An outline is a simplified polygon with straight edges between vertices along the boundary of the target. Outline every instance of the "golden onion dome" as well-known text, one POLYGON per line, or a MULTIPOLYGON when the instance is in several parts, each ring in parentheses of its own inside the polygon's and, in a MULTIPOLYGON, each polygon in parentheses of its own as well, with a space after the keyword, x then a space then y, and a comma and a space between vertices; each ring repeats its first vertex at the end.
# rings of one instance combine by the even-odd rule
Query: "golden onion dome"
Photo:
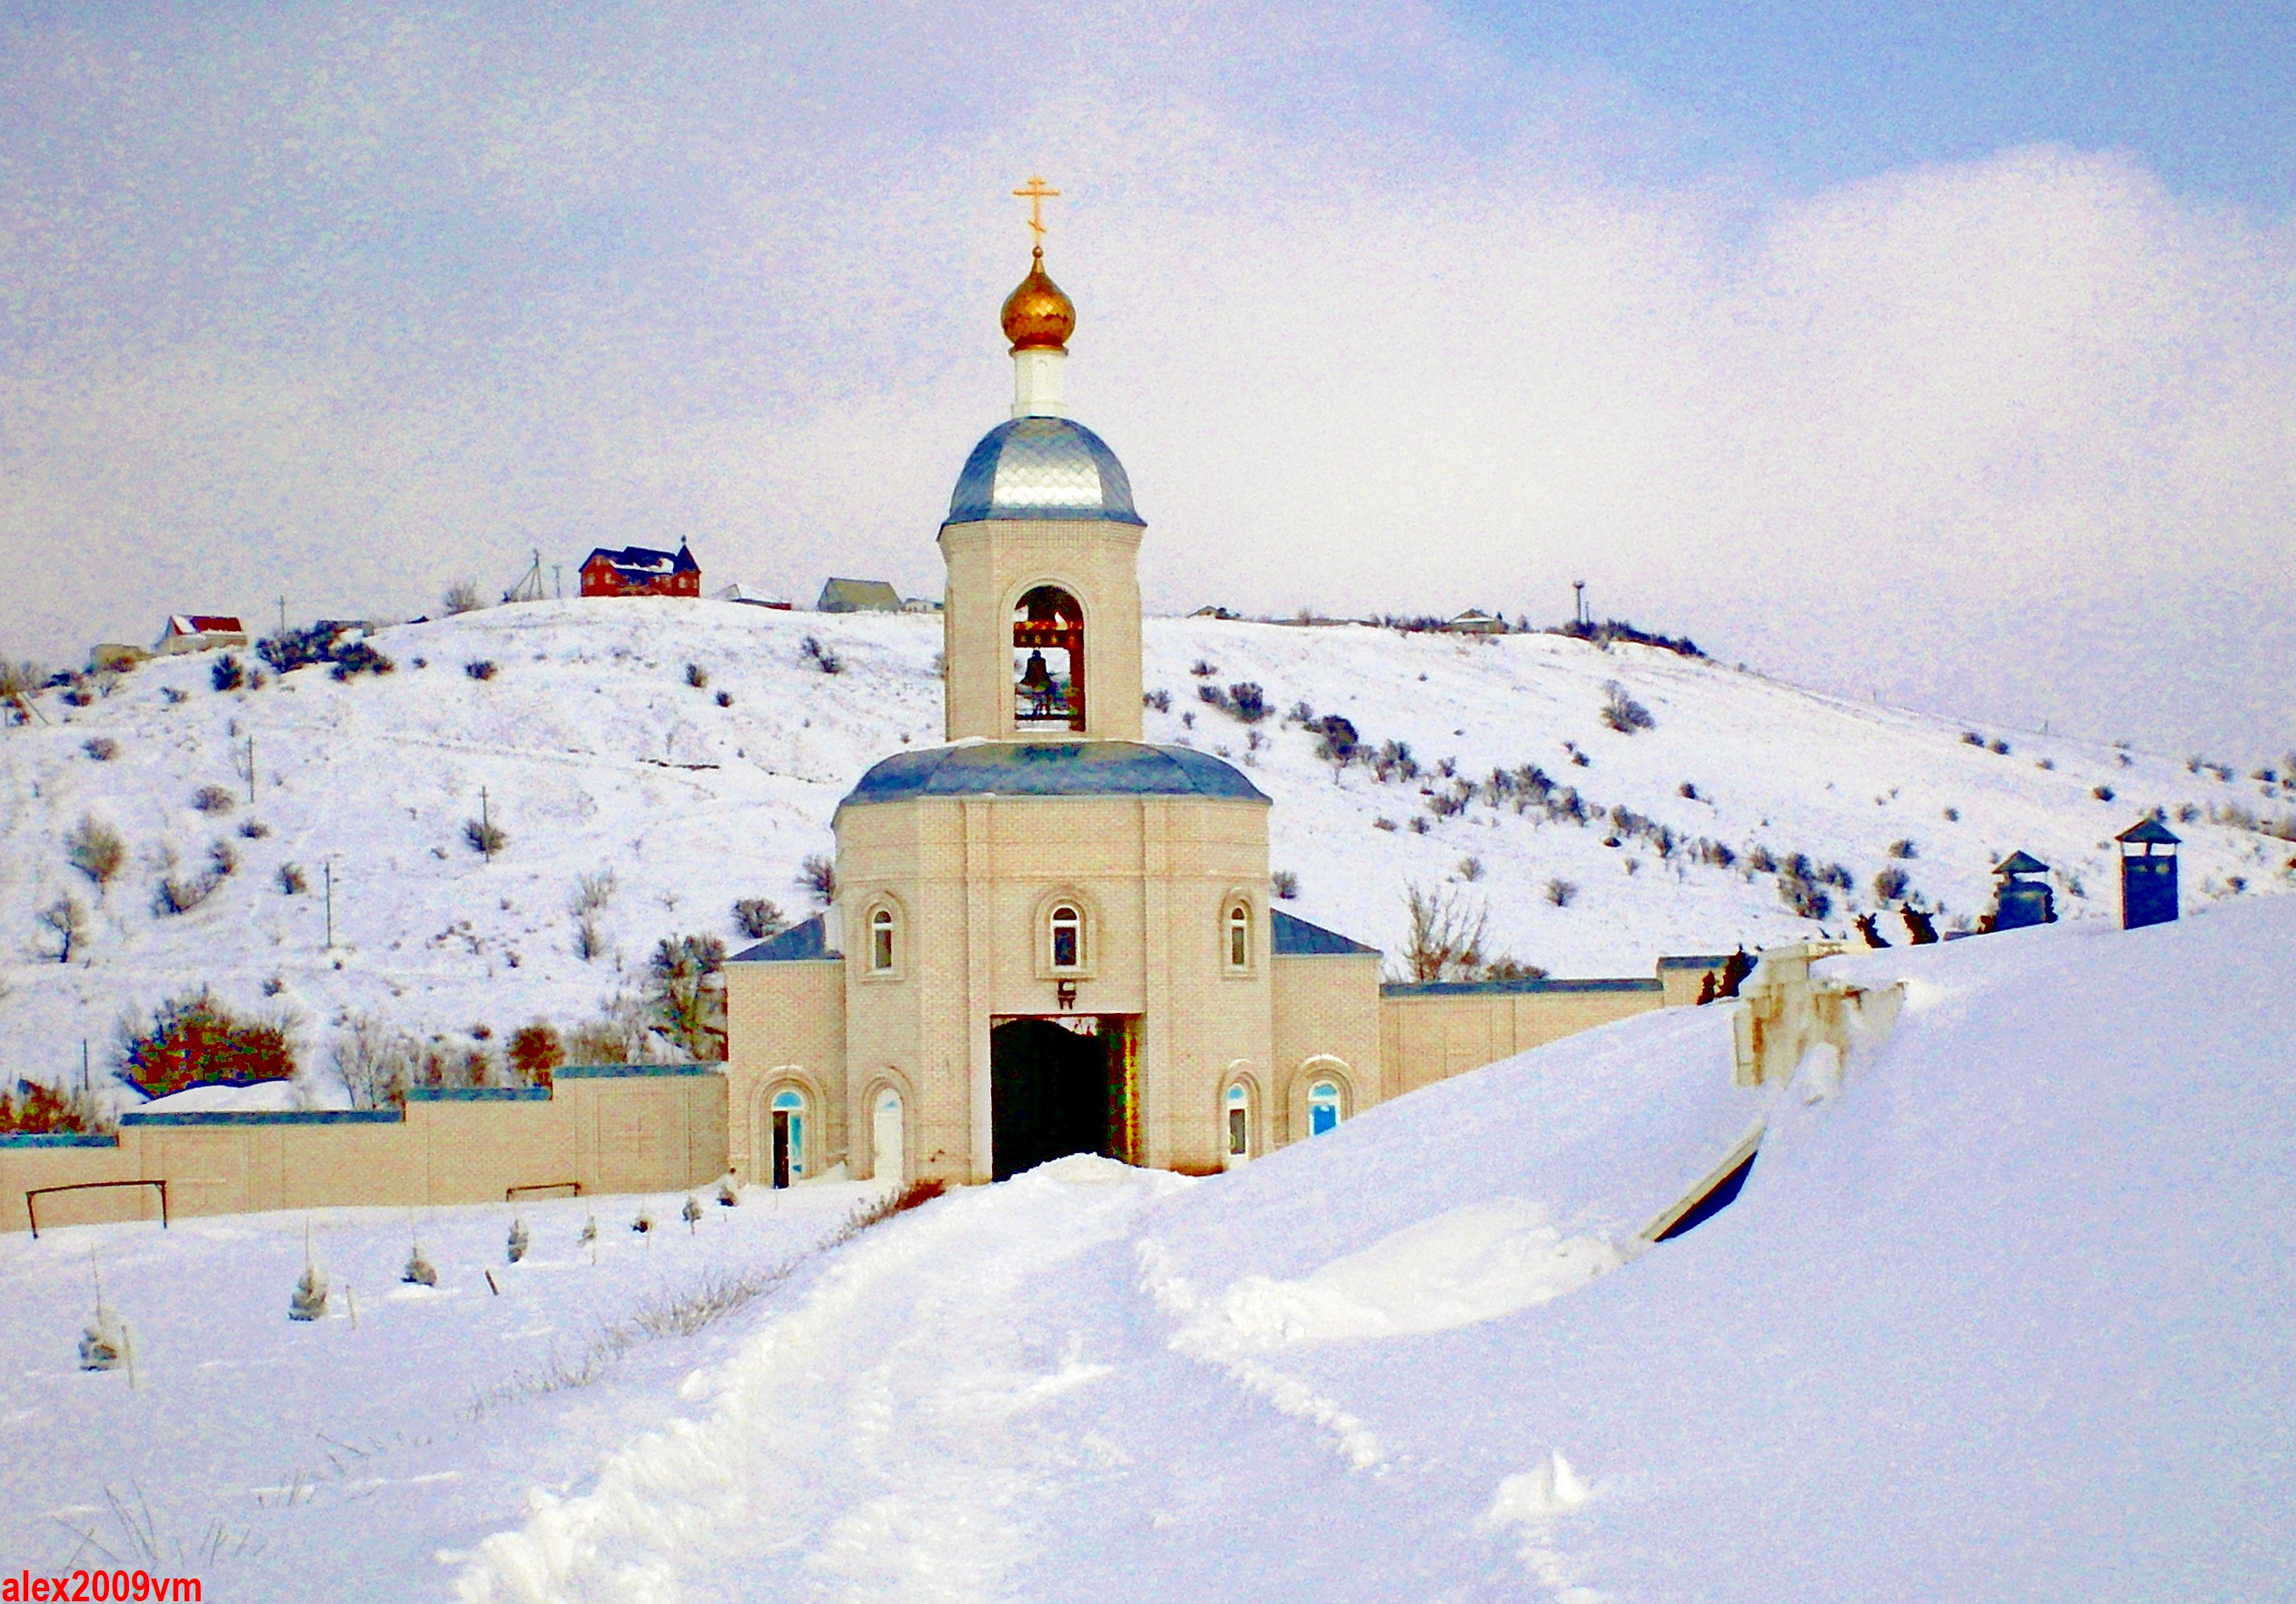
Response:
POLYGON ((1004 302, 1001 314, 1002 327, 1015 352, 1033 348, 1065 350, 1066 340, 1074 330, 1077 316, 1074 305, 1044 271, 1041 246, 1034 251, 1031 270, 1004 302))

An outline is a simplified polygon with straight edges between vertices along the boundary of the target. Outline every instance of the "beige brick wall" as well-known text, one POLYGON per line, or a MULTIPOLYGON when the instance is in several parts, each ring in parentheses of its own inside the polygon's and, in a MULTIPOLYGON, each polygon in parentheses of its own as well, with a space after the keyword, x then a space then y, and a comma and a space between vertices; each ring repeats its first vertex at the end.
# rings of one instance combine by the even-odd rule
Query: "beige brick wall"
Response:
POLYGON ((1023 594, 1040 584, 1057 585, 1075 596, 1084 610, 1087 737, 1138 741, 1142 731, 1142 649, 1137 556, 1143 531, 1138 526, 1090 521, 991 520, 946 526, 938 538, 947 568, 944 612, 947 739, 1010 737, 1013 724, 1012 615, 1023 594))
POLYGON ((1387 1096, 1393 1097, 1572 1034, 1665 1006, 1664 991, 1654 982, 1631 990, 1469 992, 1383 997, 1381 1003, 1381 1056, 1387 1096))
POLYGON ((1255 1111, 1254 1151, 1264 1151, 1307 1136, 1307 1091, 1315 1079, 1329 1078, 1342 1085, 1345 1114, 1349 1117, 1384 1099, 1379 954, 1283 957, 1275 960, 1274 1021, 1274 1077, 1265 1091, 1268 1101, 1255 1111))

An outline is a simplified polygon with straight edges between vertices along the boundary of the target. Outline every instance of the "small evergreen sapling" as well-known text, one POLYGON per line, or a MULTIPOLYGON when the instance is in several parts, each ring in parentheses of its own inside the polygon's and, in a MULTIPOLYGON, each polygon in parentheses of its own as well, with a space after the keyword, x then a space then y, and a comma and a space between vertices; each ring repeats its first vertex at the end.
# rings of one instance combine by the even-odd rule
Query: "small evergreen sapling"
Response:
POLYGON ((730 1208, 738 1207, 741 1198, 732 1178, 729 1174, 719 1181, 716 1199, 721 1207, 730 1208))
POLYGON ((306 1258, 306 1268, 291 1296, 289 1314, 291 1320, 307 1322, 325 1318, 329 1295, 327 1278, 313 1259, 306 1258))
POLYGON ((513 1264, 519 1263, 529 1250, 529 1235, 522 1218, 514 1218, 509 1232, 506 1244, 506 1261, 513 1264))
POLYGON ((129 1349, 125 1330, 104 1302, 99 1274, 92 1259, 91 1268, 95 1281, 95 1309, 78 1344, 78 1365, 83 1371, 107 1371, 121 1367, 129 1349))
POLYGON ((681 1213, 689 1228, 689 1236, 695 1234, 698 1222, 703 1217, 704 1210, 696 1197, 690 1194, 686 1198, 681 1213))
POLYGON ((579 1245, 588 1250, 591 1261, 595 1265, 597 1261, 597 1249, 598 1231, 595 1215, 587 1217, 578 1238, 579 1245))

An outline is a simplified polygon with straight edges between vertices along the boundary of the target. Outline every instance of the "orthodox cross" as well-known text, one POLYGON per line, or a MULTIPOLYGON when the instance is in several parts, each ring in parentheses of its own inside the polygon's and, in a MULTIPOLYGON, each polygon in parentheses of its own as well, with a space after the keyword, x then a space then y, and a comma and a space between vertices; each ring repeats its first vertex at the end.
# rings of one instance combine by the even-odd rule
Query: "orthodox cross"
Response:
POLYGON ((1061 191, 1046 187, 1041 175, 1032 175, 1026 186, 1012 192, 1016 196, 1028 198, 1031 203, 1030 226, 1034 236, 1035 246, 1039 249, 1046 230, 1042 222, 1041 205, 1043 199, 1060 196, 1061 191))

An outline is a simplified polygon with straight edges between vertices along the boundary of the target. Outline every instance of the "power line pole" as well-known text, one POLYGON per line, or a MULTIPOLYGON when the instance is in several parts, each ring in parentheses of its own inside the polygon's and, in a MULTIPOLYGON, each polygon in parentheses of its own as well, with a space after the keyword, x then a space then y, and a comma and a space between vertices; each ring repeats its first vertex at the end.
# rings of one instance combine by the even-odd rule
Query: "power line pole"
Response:
POLYGON ((331 859, 323 864, 325 892, 326 919, 326 948, 331 951, 334 946, 332 907, 332 869, 331 859))

